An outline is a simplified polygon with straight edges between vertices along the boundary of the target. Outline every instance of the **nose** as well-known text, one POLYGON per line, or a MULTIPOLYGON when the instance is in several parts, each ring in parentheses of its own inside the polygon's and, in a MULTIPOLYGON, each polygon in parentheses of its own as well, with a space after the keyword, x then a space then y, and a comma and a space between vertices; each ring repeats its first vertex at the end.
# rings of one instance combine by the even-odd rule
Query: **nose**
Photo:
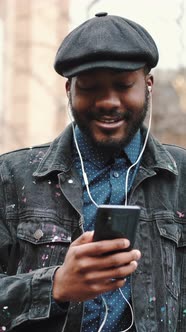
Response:
POLYGON ((112 110, 120 108, 121 103, 120 99, 118 95, 115 91, 111 90, 107 91, 100 92, 100 93, 97 98, 96 103, 96 108, 102 110, 100 109, 107 110, 112 110))

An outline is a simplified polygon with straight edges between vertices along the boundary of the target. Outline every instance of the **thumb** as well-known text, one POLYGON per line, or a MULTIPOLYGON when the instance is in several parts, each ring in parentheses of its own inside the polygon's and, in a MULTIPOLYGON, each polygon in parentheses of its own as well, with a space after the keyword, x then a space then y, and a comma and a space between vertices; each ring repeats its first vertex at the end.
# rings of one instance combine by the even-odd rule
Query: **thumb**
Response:
POLYGON ((92 242, 93 241, 93 237, 94 231, 87 231, 89 232, 85 232, 74 241, 72 242, 71 246, 76 246, 92 242))

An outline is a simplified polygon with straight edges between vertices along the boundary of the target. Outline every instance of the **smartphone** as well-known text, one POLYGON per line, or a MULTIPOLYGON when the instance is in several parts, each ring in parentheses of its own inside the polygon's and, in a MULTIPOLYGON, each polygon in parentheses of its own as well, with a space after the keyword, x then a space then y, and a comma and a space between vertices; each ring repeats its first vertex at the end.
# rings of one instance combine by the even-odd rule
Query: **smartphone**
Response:
POLYGON ((105 240, 119 238, 127 238, 130 242, 130 247, 124 251, 128 251, 132 249, 134 245, 135 240, 136 230, 138 224, 140 213, 140 206, 133 206, 127 205, 129 206, 117 205, 100 205, 98 208, 96 218, 94 234, 94 241, 105 240))

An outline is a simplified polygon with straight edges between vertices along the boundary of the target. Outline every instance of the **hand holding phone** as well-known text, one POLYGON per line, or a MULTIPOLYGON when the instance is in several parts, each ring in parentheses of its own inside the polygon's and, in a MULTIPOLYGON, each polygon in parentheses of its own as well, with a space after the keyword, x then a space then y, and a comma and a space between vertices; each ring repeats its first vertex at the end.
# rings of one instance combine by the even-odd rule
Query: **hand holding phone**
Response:
POLYGON ((101 205, 98 207, 95 226, 94 241, 114 239, 117 238, 125 238, 130 241, 130 245, 127 251, 132 249, 134 245, 137 225, 139 220, 140 210, 140 206, 133 206, 111 205, 101 205))

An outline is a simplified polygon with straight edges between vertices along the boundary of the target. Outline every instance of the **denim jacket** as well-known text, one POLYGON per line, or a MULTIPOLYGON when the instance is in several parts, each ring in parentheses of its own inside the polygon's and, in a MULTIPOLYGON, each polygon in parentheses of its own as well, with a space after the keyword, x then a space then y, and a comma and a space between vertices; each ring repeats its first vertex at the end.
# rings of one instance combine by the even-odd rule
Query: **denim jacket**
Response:
MULTIPOLYGON (((72 152, 72 130, 70 126, 50 145, 44 145, 8 153, 0 157, 0 330, 12 331, 59 332, 80 332, 83 312, 83 302, 69 303, 68 309, 61 311, 60 315, 51 315, 51 295, 53 279, 56 268, 62 264, 70 243, 83 232, 82 197, 82 190, 80 181, 73 166, 72 152)), ((186 151, 182 148, 167 145, 163 146, 150 135, 148 141, 139 170, 130 193, 128 204, 137 205, 141 207, 140 221, 138 225, 135 246, 143 253, 137 269, 132 275, 131 282, 132 302, 137 332, 186 332, 186 151)), ((143 136, 147 131, 143 127, 143 136)))

